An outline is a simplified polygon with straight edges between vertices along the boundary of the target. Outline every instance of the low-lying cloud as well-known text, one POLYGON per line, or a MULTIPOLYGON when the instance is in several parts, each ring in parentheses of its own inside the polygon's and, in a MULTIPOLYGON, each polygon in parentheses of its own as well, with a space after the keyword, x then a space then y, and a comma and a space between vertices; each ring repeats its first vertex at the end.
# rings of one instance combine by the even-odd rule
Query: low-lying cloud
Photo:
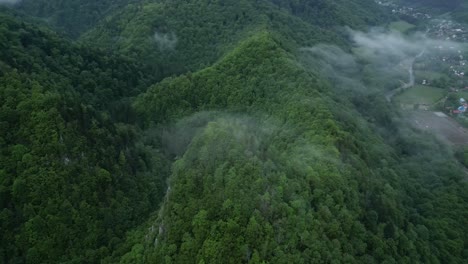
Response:
POLYGON ((313 67, 323 75, 328 78, 334 87, 344 88, 364 91, 365 89, 362 83, 355 78, 360 71, 360 67, 355 57, 350 53, 348 53, 336 46, 330 45, 320 44, 310 48, 303 48, 300 50, 306 53, 306 63, 310 62, 312 67, 313 67))
POLYGON ((409 83, 414 82, 412 64, 422 56, 435 56, 462 49, 461 45, 455 42, 428 38, 425 33, 417 33, 410 36, 406 36, 394 31, 384 31, 380 29, 375 29, 368 32, 349 30, 349 37, 354 42, 352 50, 346 51, 336 46, 321 44, 311 47, 301 49, 305 56, 306 63, 313 67, 330 80, 335 87, 342 89, 350 89, 355 91, 366 92, 394 89, 403 83, 409 83))
POLYGON ((177 45, 178 39, 175 33, 171 32, 172 33, 165 33, 155 32, 153 38, 156 43, 161 51, 167 50, 171 50, 175 49, 176 45, 177 45))
POLYGON ((460 48, 460 44, 451 41, 431 39, 421 32, 410 36, 405 36, 395 31, 385 32, 377 30, 373 30, 368 33, 350 30, 349 32, 352 40, 354 41, 356 47, 363 49, 378 58, 383 57, 400 59, 404 59, 410 56, 415 56, 425 49, 426 50, 434 52, 447 51, 450 49, 456 49, 460 48))

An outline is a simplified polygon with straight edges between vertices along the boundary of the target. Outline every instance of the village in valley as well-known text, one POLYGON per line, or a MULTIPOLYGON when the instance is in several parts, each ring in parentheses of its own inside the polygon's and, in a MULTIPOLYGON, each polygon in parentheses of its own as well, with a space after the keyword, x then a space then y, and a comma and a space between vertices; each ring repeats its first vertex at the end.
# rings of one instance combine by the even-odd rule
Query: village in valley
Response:
POLYGON ((449 14, 429 14, 412 7, 403 6, 394 1, 375 1, 380 5, 385 7, 393 14, 399 16, 401 20, 390 24, 389 29, 394 30, 406 35, 415 34, 424 34, 425 37, 435 41, 427 41, 432 45, 424 48, 424 55, 416 58, 413 65, 414 75, 414 84, 391 94, 392 102, 400 106, 412 118, 412 122, 419 128, 441 134, 455 144, 468 144, 468 104, 466 100, 468 96, 468 26, 452 20, 449 14))

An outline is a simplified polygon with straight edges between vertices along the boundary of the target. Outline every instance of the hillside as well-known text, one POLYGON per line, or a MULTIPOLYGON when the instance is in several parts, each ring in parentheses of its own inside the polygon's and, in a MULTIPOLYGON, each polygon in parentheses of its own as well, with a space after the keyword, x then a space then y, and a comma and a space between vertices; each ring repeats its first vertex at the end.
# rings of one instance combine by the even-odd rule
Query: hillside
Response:
POLYGON ((407 76, 407 69, 399 66, 404 59, 421 54, 420 38, 406 39, 398 33, 367 30, 371 26, 385 24, 391 19, 371 0, 360 1, 330 0, 304 1, 261 0, 255 1, 162 0, 156 1, 24 1, 12 11, 0 11, 0 261, 8 263, 368 263, 463 263, 468 257, 468 203, 466 170, 453 155, 456 151, 433 136, 412 127, 398 109, 386 101, 385 92, 399 85, 398 77, 407 76), (44 17, 51 28, 79 39, 74 42, 28 22, 44 17))
POLYGON ((342 36, 335 32, 336 27, 347 25, 353 28, 379 24, 389 18, 369 0, 361 1, 335 1, 323 0, 311 2, 307 1, 298 1, 294 2, 265 0, 255 1, 237 1, 229 0, 214 4, 208 0, 184 1, 179 0, 173 1, 124 0, 114 1, 43 1, 23 0, 16 5, 16 10, 28 15, 39 18, 56 29, 74 38, 80 38, 82 42, 95 46, 113 50, 145 61, 154 67, 153 72, 162 77, 197 70, 207 66, 214 62, 227 51, 233 48, 233 44, 258 30, 273 28, 301 45, 311 45, 318 42, 343 43, 342 36))
POLYGON ((105 17, 115 11, 132 2, 137 2, 140 0, 102 0, 98 1, 88 0, 71 1, 51 0, 23 0, 21 1, 17 1, 16 9, 28 15, 42 19, 56 29, 66 33, 73 38, 77 38, 84 32, 92 28, 105 17))
MULTIPOLYGON (((443 158, 447 150, 429 138, 411 131, 400 131, 398 123, 390 121, 386 125, 393 135, 384 139, 369 125, 365 125, 362 117, 349 102, 337 102, 333 87, 320 77, 298 65, 295 58, 285 50, 280 41, 269 33, 260 33, 241 44, 220 62, 199 72, 165 81, 153 87, 136 101, 136 109, 146 115, 149 121, 176 120, 189 115, 176 126, 186 140, 185 130, 194 131, 180 153, 180 159, 175 162, 165 203, 149 233, 152 238, 138 242, 146 249, 145 258, 138 260, 131 251, 123 258, 131 263, 159 262, 167 263, 206 262, 290 263, 331 262, 425 262, 449 260, 455 264, 467 256, 463 250, 466 233, 463 223, 467 208, 460 171, 450 158, 443 158), (454 200, 460 201, 448 204, 446 199, 454 200), (165 105, 171 94, 175 96, 165 105), (419 137, 425 138, 426 142, 418 141, 419 137)), ((385 114, 374 113, 374 118, 389 121, 385 114)), ((369 97, 371 103, 379 104, 378 98, 369 97)))
POLYGON ((41 31, 33 26, 20 22, 9 16, 0 14, 0 150, 0 223, 0 263, 45 263, 74 261, 79 263, 92 262, 102 259, 121 242, 126 231, 137 224, 156 208, 163 195, 163 183, 166 169, 163 156, 142 145, 143 139, 136 128, 123 122, 131 121, 133 117, 127 99, 141 92, 152 80, 144 77, 145 66, 124 57, 107 55, 63 40, 53 33, 41 31))
POLYGON ((94 29, 84 34, 81 41, 99 45, 130 55, 160 66, 159 71, 165 75, 197 70, 210 65, 232 48, 239 41, 259 30, 270 29, 280 33, 290 41, 302 45, 311 45, 318 42, 343 43, 343 38, 335 31, 335 27, 345 25, 355 27, 363 26, 369 23, 376 24, 385 20, 386 16, 378 9, 373 10, 366 6, 372 1, 342 1, 338 4, 333 1, 318 1, 312 4, 307 1, 298 1, 293 4, 282 1, 269 1, 265 0, 257 1, 239 1, 229 0, 216 4, 206 0, 198 0, 188 2, 178 0, 174 1, 146 1, 136 4, 130 4, 124 9, 108 17, 94 29), (347 10, 354 10, 353 14, 347 10))

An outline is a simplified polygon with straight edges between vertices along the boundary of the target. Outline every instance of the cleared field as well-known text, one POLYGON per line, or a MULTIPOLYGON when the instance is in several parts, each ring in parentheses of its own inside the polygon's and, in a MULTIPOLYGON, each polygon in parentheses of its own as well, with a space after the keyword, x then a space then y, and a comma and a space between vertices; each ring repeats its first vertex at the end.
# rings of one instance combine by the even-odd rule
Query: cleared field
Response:
POLYGON ((404 33, 415 27, 415 25, 414 25, 402 20, 394 22, 393 22, 389 24, 389 28, 392 30, 398 31, 402 33, 404 33))
POLYGON ((409 111, 406 116, 407 120, 414 126, 422 130, 432 133, 442 139, 454 145, 468 145, 468 130, 463 127, 450 117, 448 117, 440 113, 427 111, 409 111))
POLYGON ((401 94, 397 95, 394 100, 404 104, 433 104, 444 97, 445 93, 445 90, 438 88, 427 86, 417 85, 408 89, 401 94))

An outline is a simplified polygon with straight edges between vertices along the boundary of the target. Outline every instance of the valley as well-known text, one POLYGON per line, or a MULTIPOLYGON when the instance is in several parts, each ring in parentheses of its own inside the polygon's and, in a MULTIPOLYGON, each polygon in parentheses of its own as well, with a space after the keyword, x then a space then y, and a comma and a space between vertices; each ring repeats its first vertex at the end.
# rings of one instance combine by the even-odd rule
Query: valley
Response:
POLYGON ((416 31, 425 29, 424 35, 431 39, 441 41, 423 45, 421 52, 413 58, 402 61, 401 65, 408 68, 409 77, 407 82, 403 83, 401 87, 386 93, 386 98, 390 103, 395 96, 393 103, 400 106, 411 121, 417 127, 425 131, 429 131, 441 137, 458 146, 466 145, 468 136, 462 126, 466 126, 464 111, 459 110, 462 104, 457 101, 467 96, 462 92, 468 84, 465 74, 468 70, 466 57, 468 53, 468 46, 465 44, 468 36, 468 30, 467 25, 453 21, 448 14, 439 15, 434 13, 429 14, 421 8, 405 6, 397 2, 386 1, 388 2, 377 1, 380 5, 384 6, 394 14, 404 17, 410 17, 414 24, 403 21, 390 25, 403 34, 421 34, 416 31), (444 116, 438 115, 443 112, 444 116), (417 110, 412 112, 409 110, 417 110))

